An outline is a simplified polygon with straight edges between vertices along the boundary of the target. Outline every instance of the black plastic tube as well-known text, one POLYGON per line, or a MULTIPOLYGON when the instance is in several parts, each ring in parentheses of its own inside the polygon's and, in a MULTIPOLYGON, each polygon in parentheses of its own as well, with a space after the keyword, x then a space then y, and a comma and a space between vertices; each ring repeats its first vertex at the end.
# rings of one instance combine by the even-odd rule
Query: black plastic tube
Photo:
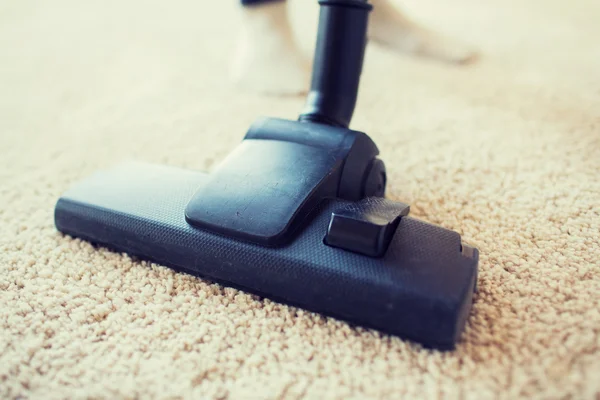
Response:
POLYGON ((365 49, 368 20, 368 15, 372 7, 366 0, 320 0, 320 12, 318 34, 313 67, 311 87, 304 110, 298 119, 302 121, 308 121, 343 127, 348 127, 351 120, 356 102, 365 49))

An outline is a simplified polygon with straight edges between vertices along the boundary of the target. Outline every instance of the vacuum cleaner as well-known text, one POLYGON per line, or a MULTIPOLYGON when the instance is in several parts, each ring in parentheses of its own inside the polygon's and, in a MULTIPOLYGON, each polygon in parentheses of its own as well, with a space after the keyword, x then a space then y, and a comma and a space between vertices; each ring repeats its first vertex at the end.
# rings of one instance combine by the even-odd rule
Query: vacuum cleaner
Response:
POLYGON ((367 0, 321 0, 318 33, 311 86, 305 107, 296 121, 261 117, 249 129, 242 143, 210 174, 171 167, 140 163, 130 163, 97 173, 76 184, 60 197, 55 208, 55 224, 59 231, 105 247, 247 292, 420 343, 429 348, 453 349, 460 336, 470 311, 477 280, 478 250, 462 242, 459 233, 409 217, 409 205, 385 199, 386 171, 375 143, 364 133, 348 128, 355 107, 366 42, 368 15, 372 7, 367 0))

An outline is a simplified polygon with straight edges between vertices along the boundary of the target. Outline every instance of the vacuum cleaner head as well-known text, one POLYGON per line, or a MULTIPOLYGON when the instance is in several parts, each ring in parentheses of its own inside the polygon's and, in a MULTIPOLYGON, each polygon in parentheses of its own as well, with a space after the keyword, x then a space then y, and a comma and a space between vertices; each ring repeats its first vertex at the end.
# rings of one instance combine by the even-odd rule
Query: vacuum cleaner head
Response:
POLYGON ((417 341, 427 346, 443 349, 453 348, 462 331, 470 309, 477 278, 478 251, 462 243, 458 233, 408 217, 409 206, 383 198, 386 181, 385 167, 372 140, 364 133, 347 129, 353 111, 362 61, 369 4, 359 0, 323 0, 311 94, 305 111, 298 120, 260 119, 251 127, 242 143, 211 174, 146 164, 126 164, 87 178, 66 192, 56 203, 55 222, 59 231, 185 272, 266 297, 417 341), (334 65, 343 73, 326 75, 323 71, 335 71, 334 65), (326 51, 334 44, 339 51, 326 51), (350 37, 355 46, 346 44, 350 37))

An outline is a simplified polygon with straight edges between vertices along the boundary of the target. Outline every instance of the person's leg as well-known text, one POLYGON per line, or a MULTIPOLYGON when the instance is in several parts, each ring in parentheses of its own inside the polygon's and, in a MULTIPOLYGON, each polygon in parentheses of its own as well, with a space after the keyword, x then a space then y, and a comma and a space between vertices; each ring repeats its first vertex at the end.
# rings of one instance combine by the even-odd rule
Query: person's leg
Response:
POLYGON ((276 0, 242 0, 242 30, 238 43, 232 69, 233 78, 238 85, 245 89, 256 92, 269 94, 288 95, 307 92, 309 83, 309 62, 305 60, 301 51, 295 43, 291 27, 288 18, 285 1, 276 0))
MULTIPOLYGON (((309 62, 295 42, 289 21, 285 2, 281 0, 241 0, 242 22, 242 29, 232 69, 233 79, 243 88, 254 92, 281 95, 301 94, 307 91, 309 86, 309 62)), ((465 63, 473 60, 477 54, 472 48, 436 33, 412 21, 394 6, 390 0, 369 0, 374 7, 370 17, 368 36, 372 41, 380 43, 400 52, 410 53, 453 63, 465 63)), ((317 0, 312 0, 314 5, 317 6, 317 0)))
POLYGON ((370 17, 369 30, 369 38, 374 41, 390 47, 396 50, 456 63, 466 63, 475 58, 476 52, 468 46, 450 39, 415 23, 401 12, 388 0, 370 0, 374 7, 370 17))

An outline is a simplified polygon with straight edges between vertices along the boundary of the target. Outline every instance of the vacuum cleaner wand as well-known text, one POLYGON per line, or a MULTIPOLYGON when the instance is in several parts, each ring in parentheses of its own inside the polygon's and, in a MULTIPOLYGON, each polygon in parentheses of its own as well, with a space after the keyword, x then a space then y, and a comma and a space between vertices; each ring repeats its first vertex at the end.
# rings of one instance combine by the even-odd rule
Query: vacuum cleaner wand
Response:
POLYGON ((313 67, 311 87, 305 108, 298 120, 323 123, 348 128, 356 102, 365 49, 368 19, 368 15, 373 7, 365 1, 357 0, 338 1, 334 0, 320 0, 321 7, 313 67))
POLYGON ((55 207, 55 224, 61 232, 176 269, 266 297, 417 341, 427 346, 443 349, 453 348, 462 331, 470 309, 477 276, 478 251, 462 242, 458 233, 411 218, 408 205, 384 199, 386 173, 377 148, 368 135, 347 128, 354 110, 364 50, 369 4, 358 0, 320 0, 321 12, 312 85, 306 106, 298 122, 261 117, 250 128, 241 144, 210 174, 147 164, 126 164, 96 174, 80 182, 62 195, 55 207))

